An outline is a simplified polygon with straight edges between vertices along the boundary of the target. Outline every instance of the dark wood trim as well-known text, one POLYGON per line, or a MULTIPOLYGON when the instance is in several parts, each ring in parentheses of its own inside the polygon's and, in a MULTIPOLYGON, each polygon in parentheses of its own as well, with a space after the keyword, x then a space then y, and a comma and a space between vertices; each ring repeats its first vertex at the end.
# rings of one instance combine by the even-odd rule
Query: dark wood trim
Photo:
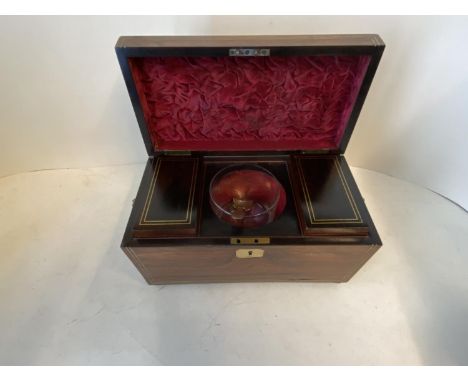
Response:
POLYGON ((176 48, 191 47, 195 48, 232 47, 260 47, 264 46, 269 47, 282 47, 286 46, 297 47, 305 46, 312 47, 358 47, 377 46, 385 44, 377 34, 333 34, 327 35, 247 35, 241 36, 237 35, 229 36, 212 35, 198 36, 121 36, 116 43, 116 48, 140 48, 144 47, 149 48, 176 48))
POLYGON ((384 50, 385 46, 382 41, 382 44, 375 47, 372 53, 372 58, 369 64, 366 74, 364 78, 357 98, 355 104, 340 142, 339 150, 340 154, 345 152, 356 124, 372 82, 384 50))
POLYGON ((374 244, 378 246, 382 246, 382 242, 365 203, 365 200, 362 195, 359 189, 353 176, 349 166, 344 156, 340 155, 339 158, 341 169, 344 175, 347 179, 348 185, 350 189, 356 200, 360 200, 360 212, 362 217, 367 223, 369 231, 369 237, 371 237, 374 244))
POLYGON ((135 84, 130 68, 128 60, 128 52, 120 48, 116 48, 116 53, 129 95, 137 120, 140 130, 146 149, 148 156, 153 156, 155 151, 153 145, 147 126, 142 108, 135 84))

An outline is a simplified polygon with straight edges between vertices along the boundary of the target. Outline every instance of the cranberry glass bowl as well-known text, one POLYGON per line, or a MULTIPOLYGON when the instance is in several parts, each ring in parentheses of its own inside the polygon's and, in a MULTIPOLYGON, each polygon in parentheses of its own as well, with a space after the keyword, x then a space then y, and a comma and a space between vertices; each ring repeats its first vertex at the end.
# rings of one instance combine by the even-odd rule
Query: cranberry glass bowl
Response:
POLYGON ((218 218, 236 227, 256 228, 271 222, 281 213, 284 207, 285 197, 285 192, 282 186, 272 173, 260 166, 249 164, 227 166, 215 174, 210 184, 209 190, 210 202, 212 209, 218 218))

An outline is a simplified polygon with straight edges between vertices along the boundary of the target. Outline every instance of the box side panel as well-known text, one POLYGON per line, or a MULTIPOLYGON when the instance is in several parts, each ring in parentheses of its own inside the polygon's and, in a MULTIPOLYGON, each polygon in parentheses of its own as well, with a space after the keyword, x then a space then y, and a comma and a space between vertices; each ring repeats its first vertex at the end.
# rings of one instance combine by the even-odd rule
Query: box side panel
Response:
POLYGON ((145 280, 148 284, 153 284, 152 280, 151 273, 147 271, 147 270, 144 266, 139 259, 139 258, 135 253, 130 247, 122 247, 122 249, 127 256, 144 278, 145 280))

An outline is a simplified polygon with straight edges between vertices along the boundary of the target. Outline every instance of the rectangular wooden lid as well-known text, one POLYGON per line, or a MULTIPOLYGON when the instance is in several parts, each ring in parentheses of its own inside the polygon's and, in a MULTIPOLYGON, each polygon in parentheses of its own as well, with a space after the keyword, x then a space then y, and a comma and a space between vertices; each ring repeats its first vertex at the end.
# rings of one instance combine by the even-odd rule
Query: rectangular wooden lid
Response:
POLYGON ((378 35, 317 35, 310 36, 131 36, 118 38, 116 51, 143 138, 149 155, 153 155, 158 151, 213 151, 220 152, 243 151, 310 151, 340 153, 345 151, 384 49, 384 44, 378 35))

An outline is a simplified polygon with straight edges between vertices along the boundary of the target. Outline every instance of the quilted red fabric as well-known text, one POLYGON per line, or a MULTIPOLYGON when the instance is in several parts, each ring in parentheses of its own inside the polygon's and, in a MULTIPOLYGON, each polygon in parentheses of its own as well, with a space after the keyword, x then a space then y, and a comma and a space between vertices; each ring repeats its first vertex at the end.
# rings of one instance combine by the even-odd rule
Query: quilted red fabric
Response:
POLYGON ((295 56, 284 57, 163 57, 129 58, 130 65, 152 141, 157 149, 168 150, 299 150, 332 149, 338 147, 360 88, 370 60, 370 56, 295 56))

